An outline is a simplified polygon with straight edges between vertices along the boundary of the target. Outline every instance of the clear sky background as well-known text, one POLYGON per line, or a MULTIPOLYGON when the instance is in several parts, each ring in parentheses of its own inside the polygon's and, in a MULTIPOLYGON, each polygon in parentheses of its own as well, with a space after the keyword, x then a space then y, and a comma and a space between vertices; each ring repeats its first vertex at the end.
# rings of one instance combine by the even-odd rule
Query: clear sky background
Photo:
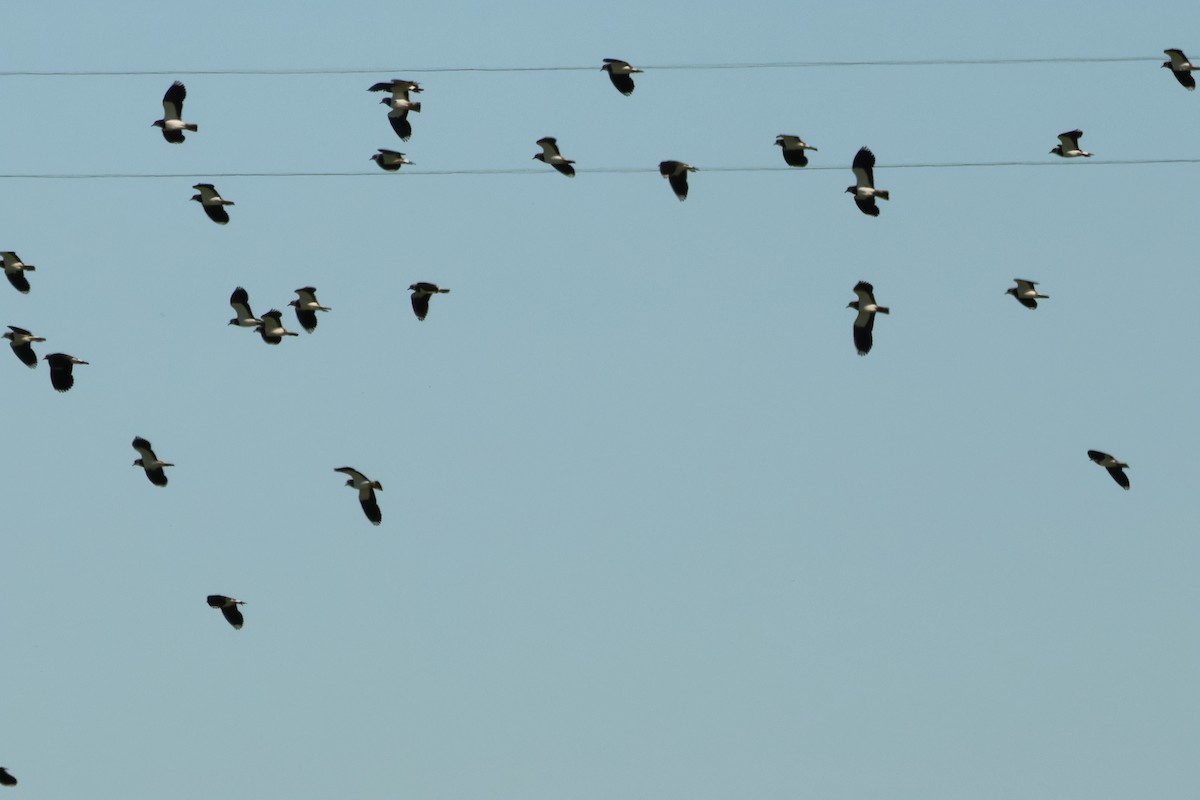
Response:
POLYGON ((785 798, 1194 798, 1200 794, 1200 608, 1194 295, 1197 165, 1105 162, 1200 158, 1200 100, 1158 67, 1167 46, 1200 55, 1196 3, 1036 3, 534 3, 84 4, 47 1, 6 8, 2 71, 162 71, 119 76, 0 77, 4 106, 0 174, 173 174, 168 178, 0 179, 0 246, 37 265, 27 297, 0 283, 0 320, 48 337, 37 349, 85 358, 67 395, 0 349, 4 409, 0 609, 0 757, 27 798, 554 800, 785 798), (252 332, 225 326, 238 284, 259 312, 281 308, 306 284, 331 308, 316 331, 269 348, 252 332), (1071 58, 1142 58, 1106 63, 678 69, 669 64, 1071 58), (424 84, 411 142, 399 142, 369 84, 400 76, 424 84), (877 153, 876 183, 893 194, 876 220, 860 214, 844 191, 856 149, 877 153), (870 356, 855 355, 848 304, 855 281, 869 280, 892 315, 878 319, 870 356), (171 80, 187 82, 186 118, 201 128, 175 147, 151 127, 171 80), (348 464, 381 481, 382 527, 370 526, 336 468, 348 464), (177 465, 162 490, 131 466, 135 434, 177 465), (215 226, 189 198, 204 179, 234 202, 229 226, 215 226), (572 181, 531 159, 541 136, 554 135, 580 172, 572 181), (609 56, 645 67, 632 97, 619 96, 598 67, 609 56), (785 168, 773 140, 794 133, 820 148, 807 170, 785 168), (1059 132, 1081 127, 1094 159, 1063 162, 1048 154, 1059 132), (683 204, 656 172, 664 158, 699 166, 683 204), (451 288, 418 323, 405 287, 422 279, 451 288), (1031 313, 1003 294, 1015 277, 1034 279, 1051 299, 1031 313), (212 592, 245 599, 245 628, 235 632, 203 599, 212 592), (1130 462, 1130 493, 1086 458, 1091 447, 1130 462), (367 160, 380 146, 404 151, 417 165, 386 175, 367 160), (350 172, 344 177, 215 177, 227 173, 350 172), (216 70, 329 70, 328 74, 197 74, 216 70), (915 168, 901 165, 1030 162, 1038 166, 915 168), (438 69, 549 67, 559 71, 458 72, 438 69))

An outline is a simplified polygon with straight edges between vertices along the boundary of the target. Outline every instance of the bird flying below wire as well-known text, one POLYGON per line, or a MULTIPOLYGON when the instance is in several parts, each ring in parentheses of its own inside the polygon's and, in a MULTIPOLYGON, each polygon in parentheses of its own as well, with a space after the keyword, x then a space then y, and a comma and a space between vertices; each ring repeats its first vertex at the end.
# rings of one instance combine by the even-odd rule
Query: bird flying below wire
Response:
POLYGON ((854 286, 854 291, 858 299, 850 302, 847 307, 857 310, 858 314, 853 325, 853 338, 858 355, 864 356, 869 353, 873 345, 873 330, 876 314, 890 314, 890 309, 877 304, 873 292, 873 286, 869 283, 861 281, 854 286))
POLYGON ((184 131, 198 132, 198 125, 182 121, 182 114, 183 104, 186 97, 186 88, 182 82, 176 81, 168 89, 163 97, 164 117, 151 125, 161 128, 164 139, 170 143, 181 143, 185 141, 184 131))
POLYGON ((804 150, 818 151, 817 148, 807 144, 798 137, 793 135, 778 135, 774 144, 780 146, 785 163, 794 167, 806 167, 809 162, 804 150))
POLYGON ((1162 68, 1169 68, 1180 84, 1189 91, 1194 91, 1196 87, 1195 79, 1191 73, 1200 68, 1191 63, 1181 49, 1168 49, 1163 52, 1171 59, 1162 64, 1162 68))
POLYGON ((556 138, 547 136, 537 140, 536 144, 542 147, 543 152, 534 155, 533 159, 541 161, 551 166, 564 175, 571 177, 575 177, 574 161, 563 157, 557 145, 556 138))
POLYGON ((862 213, 875 217, 879 216, 880 210, 876 203, 875 198, 890 200, 890 191, 874 188, 873 168, 875 164, 875 157, 871 150, 863 146, 856 154, 852 163, 852 170, 856 179, 856 185, 848 187, 845 191, 854 195, 855 202, 862 213))
POLYGON ((222 198, 213 184, 201 183, 193 186, 199 193, 193 196, 191 200, 201 203, 206 215, 217 224, 226 225, 230 219, 224 207, 236 204, 222 198))
POLYGON ((391 97, 382 98, 380 102, 389 106, 390 110, 388 116, 394 131, 403 141, 408 141, 412 134, 411 125, 407 118, 410 111, 418 114, 421 110, 421 102, 410 100, 410 93, 419 93, 423 91, 419 85, 415 82, 402 79, 395 79, 391 81, 374 83, 367 91, 376 92, 386 91, 391 93, 391 97))

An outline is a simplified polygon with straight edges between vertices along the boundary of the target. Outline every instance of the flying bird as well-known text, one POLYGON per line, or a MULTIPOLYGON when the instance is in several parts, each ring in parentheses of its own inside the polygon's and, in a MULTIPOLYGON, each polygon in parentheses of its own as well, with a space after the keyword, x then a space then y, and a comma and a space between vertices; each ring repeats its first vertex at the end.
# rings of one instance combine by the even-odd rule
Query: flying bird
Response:
POLYGON ((875 198, 890 200, 890 194, 888 190, 876 189, 874 185, 873 170, 875 163, 875 157, 870 149, 862 147, 856 154, 852 163, 852 169, 856 179, 856 185, 847 188, 846 192, 854 195, 855 202, 862 213, 875 217, 879 216, 880 210, 875 202, 875 198))
POLYGON ((51 385, 59 392, 65 392, 72 388, 74 381, 72 372, 74 365, 79 364, 85 365, 89 363, 70 355, 62 353, 55 353, 44 356, 43 360, 49 361, 51 385))
POLYGON ((1200 68, 1192 64, 1183 52, 1178 49, 1168 49, 1163 51, 1171 59, 1162 64, 1162 68, 1169 68, 1180 84, 1190 91, 1194 91, 1196 87, 1196 82, 1191 72, 1200 68))
POLYGON ((242 629, 244 622, 244 618, 238 606, 245 602, 223 595, 209 595, 207 598, 207 604, 213 608, 219 608, 225 618, 234 629, 242 629))
POLYGON ((1116 483, 1126 490, 1130 490, 1130 480, 1123 470, 1129 468, 1128 464, 1119 461, 1109 454, 1095 450, 1088 450, 1088 457, 1097 464, 1105 468, 1116 483))
POLYGON ((890 309, 877 304, 874 297, 872 284, 860 280, 853 289, 858 299, 849 303, 847 307, 855 309, 859 312, 853 324, 853 338, 859 356, 866 356, 870 351, 873 344, 873 329, 876 313, 890 314, 890 309))
POLYGON ((3 334, 3 338, 10 340, 10 346, 18 358, 26 365, 31 368, 36 368, 38 361, 37 357, 32 348, 31 344, 37 342, 45 342, 46 338, 33 336, 30 331, 9 324, 10 332, 3 334))
POLYGON ((412 128, 407 118, 409 111, 420 113, 421 109, 421 102, 409 100, 409 92, 416 93, 423 91, 416 82, 400 79, 390 81, 375 83, 367 91, 376 92, 386 91, 391 93, 391 97, 382 98, 380 102, 389 106, 390 110, 388 116, 393 129, 402 140, 408 141, 412 134, 412 128))
POLYGON ((613 85, 621 94, 628 96, 632 94, 635 88, 634 82, 631 76, 635 73, 640 73, 644 71, 634 67, 626 61, 616 59, 606 58, 601 69, 607 72, 613 85))
POLYGON ((207 216, 216 223, 223 225, 228 223, 230 218, 224 207, 236 204, 222 198, 213 184, 202 183, 192 186, 200 193, 193 196, 191 200, 200 202, 207 216))
POLYGON ((142 467, 151 483, 157 486, 164 487, 168 484, 168 480, 164 468, 175 464, 158 459, 153 450, 149 441, 139 436, 132 441, 133 448, 139 453, 140 457, 133 462, 133 466, 142 467))
POLYGON ((316 289, 312 287, 304 287, 294 291, 300 296, 297 300, 290 301, 289 305, 295 308, 295 313, 300 324, 308 333, 312 333, 317 327, 317 311, 327 312, 332 309, 319 304, 315 295, 316 289))
POLYGON ((10 774, 5 767, 0 767, 0 785, 7 786, 14 786, 18 783, 17 779, 10 774))
POLYGON ((408 287, 413 293, 411 297, 412 308, 419 321, 424 320, 429 310, 430 297, 436 293, 449 293, 449 289, 439 287, 435 284, 426 282, 417 282, 408 287))
POLYGON ((1057 135, 1061 143, 1052 148, 1051 153, 1064 158, 1083 157, 1092 157, 1092 153, 1080 149, 1078 141, 1083 135, 1083 130, 1076 129, 1057 135))
POLYGON ((414 163, 407 159, 404 153, 392 150, 380 148, 376 155, 371 156, 369 160, 375 161, 382 170, 395 172, 399 171, 402 165, 406 164, 410 165, 414 163))
POLYGON ((229 302, 237 316, 229 320, 228 324, 243 327, 256 327, 262 324, 262 320, 254 317, 250 307, 247 291, 241 287, 236 287, 230 297, 229 302))
POLYGON ((542 153, 536 154, 533 158, 551 166, 561 173, 569 177, 575 177, 575 170, 571 165, 575 162, 562 156, 554 137, 544 137, 535 142, 544 149, 542 153))
POLYGON ((785 162, 789 165, 795 167, 806 167, 809 162, 804 150, 811 150, 816 152, 818 148, 808 145, 798 137, 793 135, 778 135, 774 144, 780 146, 785 162))
POLYGON ((256 326, 255 330, 260 333, 265 342, 272 345, 279 345, 285 336, 298 336, 296 332, 287 331, 283 326, 281 320, 282 314, 279 310, 273 309, 262 316, 260 323, 256 326))
POLYGON ((161 128, 164 139, 170 143, 181 143, 185 141, 184 131, 198 132, 198 125, 182 121, 182 111, 186 93, 185 85, 179 81, 175 81, 168 89, 163 97, 164 118, 153 122, 152 126, 161 128))
POLYGON ((1014 279, 1017 285, 1006 290, 1006 294, 1011 294, 1020 303, 1027 308, 1032 309, 1038 308, 1037 299, 1049 299, 1049 297, 1040 293, 1034 288, 1038 282, 1022 279, 1014 279))
POLYGON ((365 514, 370 521, 377 526, 381 523, 381 513, 375 495, 375 490, 383 488, 380 482, 372 481, 360 472, 350 467, 335 468, 335 471, 350 476, 345 485, 353 487, 358 491, 360 503, 365 514))
POLYGON ((24 273, 36 270, 35 266, 23 263, 16 253, 11 251, 2 251, 0 255, 3 265, 5 275, 12 286, 22 293, 30 292, 30 286, 24 273))
POLYGON ((688 172, 695 172, 699 169, 683 162, 673 160, 661 161, 659 167, 661 176, 668 179, 672 189, 679 200, 684 202, 688 195, 688 181, 687 176, 688 172))

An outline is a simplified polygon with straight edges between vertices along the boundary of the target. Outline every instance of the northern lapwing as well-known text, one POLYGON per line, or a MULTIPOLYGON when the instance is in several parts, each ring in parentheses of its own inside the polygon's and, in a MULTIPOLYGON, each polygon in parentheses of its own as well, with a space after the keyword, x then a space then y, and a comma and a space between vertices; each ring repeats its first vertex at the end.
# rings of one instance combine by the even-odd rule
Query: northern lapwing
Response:
POLYGON ((27 293, 31 290, 25 272, 36 271, 36 266, 23 263, 14 251, 1 251, 0 256, 6 277, 12 286, 22 293, 27 293))
POLYGON ((679 201, 685 201, 688 195, 688 172, 698 172, 698 168, 684 162, 672 160, 660 162, 659 167, 660 175, 668 179, 671 187, 679 201))
POLYGON ((1181 49, 1168 49, 1163 52, 1171 59, 1162 64, 1162 68, 1169 68, 1180 84, 1190 91, 1194 91, 1196 87, 1196 82, 1191 72, 1200 68, 1191 63, 1181 49))
POLYGON ((164 487, 169 483, 164 468, 175 464, 160 460, 155 454, 149 441, 142 437, 136 436, 132 443, 132 447, 138 452, 140 457, 133 462, 133 466, 143 468, 149 481, 156 486, 164 487))
POLYGON ((437 293, 447 293, 451 290, 447 288, 441 288, 435 284, 427 282, 419 282, 412 284, 409 288, 413 293, 411 297, 412 308, 418 320, 424 320, 429 310, 430 297, 437 293))
POLYGON ((3 338, 8 339, 15 355, 27 366, 31 368, 36 368, 38 361, 37 357, 30 344, 44 342, 45 338, 32 335, 30 331, 16 326, 9 325, 10 332, 3 334, 3 338))
POLYGON ((889 191, 875 188, 873 176, 873 168, 875 164, 875 157, 870 149, 863 146, 856 154, 852 163, 852 170, 856 179, 856 185, 848 187, 845 191, 854 195, 855 202, 862 213, 875 217, 879 216, 880 210, 875 202, 876 198, 887 200, 891 199, 889 191))
POLYGON ((397 151, 380 148, 376 154, 371 156, 369 160, 375 161, 381 169, 392 172, 399 171, 402 165, 415 163, 406 158, 405 154, 397 151))
POLYGON ((207 604, 213 608, 219 608, 227 621, 234 629, 242 629, 244 622, 244 618, 238 606, 245 602, 223 595, 209 595, 207 598, 207 604))
POLYGON ((162 98, 164 118, 153 122, 152 126, 160 128, 164 139, 170 143, 181 143, 185 141, 184 131, 198 132, 198 125, 182 121, 182 111, 186 93, 185 85, 179 81, 175 81, 168 89, 162 98))
POLYGON ((815 152, 819 149, 809 145, 796 136, 792 135, 778 135, 774 145, 780 146, 785 163, 794 167, 806 167, 809 162, 804 150, 811 150, 815 152))
POLYGON ((241 287, 236 287, 230 297, 229 303, 234 310, 237 316, 229 320, 228 324, 243 327, 256 327, 262 324, 262 320, 254 316, 251 310, 247 291, 241 287))
POLYGON ((608 72, 612 84, 621 94, 628 96, 632 94, 635 88, 632 74, 644 72, 642 70, 634 67, 626 61, 617 59, 605 58, 602 70, 608 72))
POLYGON ((575 177, 574 161, 564 158, 561 154, 554 137, 543 137, 535 143, 542 147, 543 152, 534 155, 533 159, 541 161, 553 167, 561 173, 569 177, 575 177))
POLYGON ((298 336, 299 334, 286 330, 281 322, 282 312, 273 309, 262 315, 260 322, 255 329, 266 343, 273 345, 279 345, 285 336, 298 336))
POLYGON ((1093 461, 1107 470, 1109 474, 1117 484, 1126 490, 1130 490, 1130 480, 1123 470, 1129 468, 1128 464, 1119 461, 1112 456, 1101 451, 1093 450, 1088 450, 1088 457, 1093 461))
POLYGON ((335 468, 335 471, 350 476, 345 485, 353 487, 358 493, 361 506, 366 516, 373 524, 378 525, 382 522, 381 512, 375 496, 375 489, 382 490, 381 482, 371 480, 355 469, 350 467, 335 468))
POLYGON ((209 218, 216 223, 223 225, 228 223, 230 219, 224 207, 235 205, 234 201, 229 201, 222 198, 213 184, 203 183, 192 186, 199 192, 190 199, 200 203, 209 218))
POLYGON ((320 304, 315 297, 316 288, 310 286, 295 290, 299 297, 288 304, 294 308, 299 323, 308 333, 312 333, 318 325, 316 311, 329 312, 331 309, 320 304))
POLYGON ((417 83, 401 79, 396 79, 391 81, 380 82, 373 85, 367 90, 373 92, 391 92, 391 97, 382 98, 380 102, 389 106, 389 121, 397 135, 404 141, 408 141, 412 134, 412 129, 407 117, 410 111, 419 113, 421 109, 421 102, 409 100, 410 93, 419 93, 423 91, 417 83))
POLYGON ((1039 293, 1036 289, 1037 282, 1023 279, 1014 279, 1017 285, 1006 290, 1006 294, 1013 295, 1016 300, 1028 309, 1034 309, 1038 308, 1037 299, 1048 299, 1050 297, 1039 293))
POLYGON ((1083 131, 1077 128, 1076 130, 1065 132, 1058 135, 1061 144, 1054 146, 1050 152, 1063 158, 1086 157, 1090 157, 1094 154, 1081 149, 1078 142, 1083 135, 1083 131))
POLYGON ((873 345, 873 326, 877 313, 890 314, 890 309, 877 304, 873 292, 873 286, 869 283, 860 280, 855 286, 853 291, 859 298, 850 302, 847 307, 857 310, 858 314, 853 324, 853 337, 858 355, 864 356, 869 353, 873 345))
POLYGON ((49 361, 50 377, 53 387, 59 392, 65 392, 71 389, 74 383, 73 373, 73 366, 79 364, 86 365, 90 363, 70 355, 62 353, 55 353, 44 356, 43 360, 49 361))

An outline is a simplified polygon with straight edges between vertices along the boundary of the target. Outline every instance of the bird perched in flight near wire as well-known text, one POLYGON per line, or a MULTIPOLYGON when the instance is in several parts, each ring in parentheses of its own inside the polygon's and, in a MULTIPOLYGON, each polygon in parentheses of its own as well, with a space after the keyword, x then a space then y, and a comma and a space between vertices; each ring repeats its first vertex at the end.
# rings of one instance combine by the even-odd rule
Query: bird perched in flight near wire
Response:
POLYGON ((383 490, 380 482, 371 480, 354 468, 348 467, 335 468, 335 471, 350 476, 345 485, 355 488, 358 493, 361 506, 366 516, 373 524, 378 525, 382 522, 381 512, 376 499, 375 490, 383 490))
POLYGON ((877 304, 873 292, 873 286, 869 283, 860 280, 853 289, 858 299, 850 302, 847 307, 857 310, 858 314, 853 324, 853 337, 858 355, 864 356, 869 353, 873 345, 873 328, 877 313, 890 314, 890 309, 877 304))
POLYGON ((688 182, 688 172, 698 172, 698 168, 684 162, 673 160, 661 161, 659 167, 660 175, 667 179, 678 200, 683 201, 687 198, 689 189, 688 182))
POLYGON ((415 163, 407 159, 404 153, 392 150, 380 148, 376 154, 371 156, 369 160, 375 161, 381 169, 392 172, 399 171, 402 165, 407 164, 411 165, 415 163))
POLYGON ((632 94, 635 88, 632 74, 644 72, 642 70, 634 67, 626 61, 617 59, 605 58, 602 70, 608 72, 612 84, 621 94, 628 96, 632 94))
POLYGON ((164 118, 154 122, 151 126, 159 127, 165 140, 170 143, 181 143, 185 141, 184 131, 198 132, 198 125, 182 121, 182 114, 183 104, 186 97, 186 88, 182 82, 176 81, 168 89, 163 97, 164 118))
POLYGON ((786 164, 795 167, 806 167, 809 162, 804 150, 818 151, 818 148, 807 144, 798 137, 793 135, 778 135, 774 144, 779 145, 786 164))
POLYGON ((415 82, 401 79, 389 81, 375 83, 367 90, 373 92, 387 91, 391 93, 391 97, 382 98, 380 102, 389 106, 390 110, 388 116, 394 131, 403 141, 408 141, 412 134, 412 129, 407 117, 409 112, 420 113, 422 104, 418 101, 411 101, 409 97, 410 93, 419 93, 424 90, 415 82))
POLYGON ((870 149, 863 147, 856 154, 852 163, 852 170, 856 179, 856 185, 848 187, 845 191, 854 195, 854 199, 858 207, 864 214, 875 217, 879 216, 880 210, 875 201, 876 198, 890 200, 890 194, 888 190, 876 189, 874 185, 873 170, 875 163, 875 157, 870 149))
POLYGON ((37 357, 30 344, 37 342, 46 342, 45 338, 32 335, 30 331, 9 324, 10 332, 3 334, 3 338, 8 339, 15 355, 27 366, 31 368, 36 368, 38 361, 37 357))
POLYGON ((227 621, 234 629, 242 629, 244 622, 244 618, 238 606, 245 602, 223 595, 209 595, 207 598, 207 604, 213 608, 219 608, 227 621))
POLYGON ((1196 87, 1196 82, 1191 72, 1200 68, 1191 63, 1181 49, 1168 49, 1163 52, 1171 59, 1162 64, 1162 68, 1169 68, 1180 84, 1190 91, 1194 91, 1196 87))
POLYGON ((1060 144, 1053 147, 1050 153, 1064 158, 1085 157, 1092 157, 1092 153, 1082 150, 1079 145, 1079 140, 1083 135, 1083 131, 1077 128, 1076 130, 1065 132, 1058 135, 1060 144))
POLYGON ((544 137, 535 142, 544 149, 542 153, 535 154, 533 158, 549 165, 568 177, 575 177, 574 161, 564 158, 561 154, 554 137, 544 137))
POLYGON ((192 186, 199 192, 190 199, 201 204, 206 214, 215 223, 223 225, 228 223, 230 218, 224 207, 236 204, 234 202, 223 199, 217 191, 214 184, 202 183, 192 186))

